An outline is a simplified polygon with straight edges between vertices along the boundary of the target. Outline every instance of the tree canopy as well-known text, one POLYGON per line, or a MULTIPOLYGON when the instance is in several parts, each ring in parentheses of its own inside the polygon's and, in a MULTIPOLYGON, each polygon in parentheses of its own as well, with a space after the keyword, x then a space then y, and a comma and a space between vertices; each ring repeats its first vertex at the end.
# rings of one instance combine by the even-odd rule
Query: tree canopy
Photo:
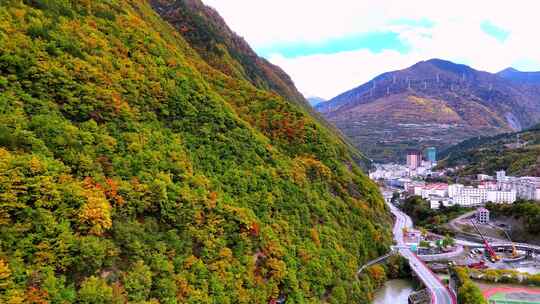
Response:
POLYGON ((228 76, 206 63, 175 29, 160 18, 146 1, 110 0, 91 1, 41 0, 3 0, 0 9, 0 303, 234 303, 263 303, 285 296, 289 303, 314 303, 330 295, 347 302, 366 303, 379 280, 366 275, 357 281, 355 273, 360 264, 386 252, 391 242, 390 217, 377 189, 352 161, 347 145, 330 130, 321 125, 305 109, 270 91, 257 88, 245 79, 228 76))

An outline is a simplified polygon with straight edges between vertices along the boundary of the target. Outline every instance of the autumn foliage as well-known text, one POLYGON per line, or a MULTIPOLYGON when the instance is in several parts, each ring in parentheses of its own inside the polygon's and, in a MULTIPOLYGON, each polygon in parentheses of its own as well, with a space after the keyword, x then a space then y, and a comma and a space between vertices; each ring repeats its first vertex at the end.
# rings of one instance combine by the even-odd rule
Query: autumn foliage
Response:
MULTIPOLYGON (((377 189, 352 161, 348 147, 331 131, 322 126, 304 107, 277 94, 286 87, 272 89, 264 86, 287 78, 275 75, 277 69, 242 72, 242 68, 261 69, 260 65, 236 61, 243 57, 217 43, 209 56, 201 56, 202 51, 158 16, 147 1, 84 1, 6 0, 0 6, 0 303, 100 303, 264 303, 284 296, 292 303, 314 303, 331 298, 333 302, 363 303, 373 291, 379 273, 356 280, 357 266, 387 251, 391 240, 388 215, 377 189), (236 72, 225 75, 226 68, 236 72)), ((206 33, 223 34, 196 11, 183 11, 198 23, 185 32, 207 40, 206 33)))

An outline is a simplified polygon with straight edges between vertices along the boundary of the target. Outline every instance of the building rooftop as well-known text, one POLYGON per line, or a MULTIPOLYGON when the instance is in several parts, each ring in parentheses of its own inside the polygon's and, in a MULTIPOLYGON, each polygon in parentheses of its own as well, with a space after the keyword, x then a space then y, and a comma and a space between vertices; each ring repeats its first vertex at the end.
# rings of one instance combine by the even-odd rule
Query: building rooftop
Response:
POLYGON ((448 188, 448 184, 440 183, 434 183, 432 184, 428 184, 424 186, 424 189, 429 190, 447 190, 448 188))

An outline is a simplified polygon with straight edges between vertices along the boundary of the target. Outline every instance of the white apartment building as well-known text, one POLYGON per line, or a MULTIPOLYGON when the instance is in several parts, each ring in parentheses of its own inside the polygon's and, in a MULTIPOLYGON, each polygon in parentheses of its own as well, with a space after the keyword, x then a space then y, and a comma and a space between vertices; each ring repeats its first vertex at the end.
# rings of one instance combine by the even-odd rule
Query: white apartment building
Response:
POLYGON ((487 193, 487 200, 488 202, 499 203, 513 203, 516 201, 517 195, 516 197, 516 192, 515 190, 505 191, 492 190, 488 190, 487 193))
POLYGON ((483 205, 482 204, 486 202, 482 194, 473 195, 465 194, 461 194, 454 197, 453 196, 453 200, 454 204, 467 207, 483 205))
POLYGON ((369 173, 369 177, 374 180, 383 179, 396 179, 409 176, 410 175, 410 171, 407 167, 395 164, 385 164, 383 165, 375 165, 375 170, 369 173))
POLYGON ((448 196, 453 199, 454 203, 458 205, 465 206, 473 206, 480 205, 486 202, 487 196, 487 189, 483 188, 476 188, 468 186, 465 186, 461 184, 453 184, 448 187, 448 196))
POLYGON ((540 177, 520 177, 506 176, 505 171, 497 171, 497 186, 499 190, 506 191, 515 191, 517 198, 528 200, 540 200, 540 177))
POLYGON ((485 184, 478 187, 477 188, 465 186, 460 184, 449 185, 448 191, 449 197, 453 199, 455 204, 463 206, 476 206, 484 204, 487 202, 502 203, 512 203, 516 201, 516 190, 498 190, 491 184, 485 184))
POLYGON ((540 200, 538 193, 540 189, 540 178, 536 177, 522 177, 511 181, 507 182, 507 188, 514 189, 517 193, 517 197, 522 199, 531 200, 540 200))
POLYGON ((485 208, 481 207, 476 210, 476 214, 475 215, 477 222, 481 224, 485 224, 489 223, 490 219, 490 211, 485 208))

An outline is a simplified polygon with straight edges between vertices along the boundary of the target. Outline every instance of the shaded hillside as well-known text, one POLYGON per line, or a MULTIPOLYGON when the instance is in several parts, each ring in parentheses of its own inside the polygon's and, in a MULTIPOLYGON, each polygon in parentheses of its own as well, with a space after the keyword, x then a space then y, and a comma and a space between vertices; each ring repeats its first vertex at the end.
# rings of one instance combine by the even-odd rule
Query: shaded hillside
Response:
POLYGON ((467 66, 437 59, 417 63, 407 69, 386 73, 359 87, 344 93, 325 103, 320 104, 317 108, 324 116, 350 137, 355 145, 376 161, 402 160, 405 149, 432 146, 444 148, 470 137, 508 132, 530 126, 540 120, 540 93, 533 88, 526 89, 494 74, 475 70, 467 66))
MULTIPOLYGON (((202 52, 157 15, 146 1, 3 1, 0 10, 0 186, 0 303, 233 303, 265 303, 282 297, 293 303, 311 303, 326 300, 340 303, 367 302, 384 276, 355 278, 357 266, 386 252, 391 242, 390 219, 376 186, 355 165, 346 145, 298 104, 259 87, 240 75, 224 73, 206 62, 202 52)), ((190 14, 202 15, 204 11, 193 10, 190 14)), ((223 64, 241 64, 232 59, 223 64)))
POLYGON ((503 78, 504 78, 518 84, 531 84, 540 85, 540 72, 524 72, 517 70, 513 68, 508 68, 496 74, 503 78))
POLYGON ((502 134, 491 137, 486 137, 472 138, 449 148, 441 154, 442 160, 439 165, 441 167, 447 167, 464 166, 464 168, 458 171, 458 175, 472 175, 480 173, 494 175, 497 170, 505 170, 511 175, 525 176, 529 175, 536 176, 540 176, 540 125, 527 130, 515 133, 502 134))

